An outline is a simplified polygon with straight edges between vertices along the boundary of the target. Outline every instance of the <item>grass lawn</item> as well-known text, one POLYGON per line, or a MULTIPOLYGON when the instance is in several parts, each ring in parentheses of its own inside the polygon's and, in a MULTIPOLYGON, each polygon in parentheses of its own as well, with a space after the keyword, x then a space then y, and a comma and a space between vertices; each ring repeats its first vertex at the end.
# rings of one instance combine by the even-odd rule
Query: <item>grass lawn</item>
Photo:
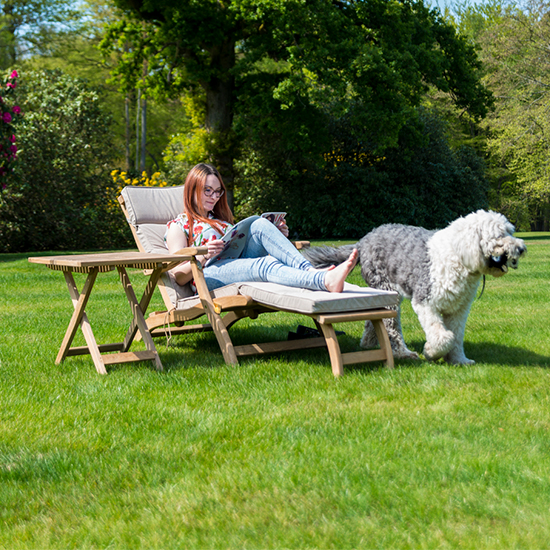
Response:
MULTIPOLYGON (((113 367, 107 377, 98 375, 89 356, 71 357, 58 367, 53 363, 73 308, 62 275, 26 261, 28 254, 0 256, 0 549, 280 549, 284 548, 385 549, 547 549, 550 539, 550 234, 524 234, 529 252, 518 269, 499 279, 488 279, 483 296, 473 304, 466 330, 466 354, 477 363, 468 367, 397 360, 393 372, 373 363, 346 367, 344 378, 333 378, 326 350, 319 349, 241 360, 238 367, 225 366, 212 333, 174 338, 169 348, 162 339, 156 341, 166 372, 158 374, 148 362, 113 367)), ((99 276, 87 311, 99 343, 119 341, 131 317, 115 272, 99 276)), ((308 319, 279 313, 237 323, 231 330, 235 343, 282 338, 308 319)), ((404 335, 411 348, 421 353, 425 337, 407 302, 403 314, 404 335)), ((356 350, 362 327, 359 323, 340 325, 343 351, 356 350)), ((131 275, 140 296, 142 278, 136 273, 131 275)), ((362 285, 358 268, 348 280, 362 285)), ((150 310, 162 308, 158 293, 150 310)), ((85 344, 80 332, 74 345, 85 344)))

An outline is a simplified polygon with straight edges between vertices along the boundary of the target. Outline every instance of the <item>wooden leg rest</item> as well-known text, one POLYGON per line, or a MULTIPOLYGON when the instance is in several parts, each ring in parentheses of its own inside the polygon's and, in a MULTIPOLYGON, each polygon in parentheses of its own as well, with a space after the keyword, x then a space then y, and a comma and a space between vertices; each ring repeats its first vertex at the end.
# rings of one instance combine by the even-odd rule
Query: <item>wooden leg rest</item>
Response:
POLYGON ((343 376, 343 365, 377 361, 384 361, 387 368, 394 368, 394 360, 388 335, 382 319, 397 317, 397 311, 388 309, 379 309, 360 312, 325 314, 312 316, 321 330, 326 340, 334 376, 343 376), (342 353, 332 324, 342 322, 363 321, 368 319, 373 323, 381 349, 342 353))

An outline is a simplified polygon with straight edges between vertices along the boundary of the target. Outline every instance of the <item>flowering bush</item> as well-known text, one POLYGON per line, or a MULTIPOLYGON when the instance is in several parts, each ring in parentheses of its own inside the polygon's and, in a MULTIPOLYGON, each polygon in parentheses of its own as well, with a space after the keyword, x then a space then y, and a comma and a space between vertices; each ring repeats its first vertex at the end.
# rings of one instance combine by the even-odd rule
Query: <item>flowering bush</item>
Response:
POLYGON ((6 80, 5 86, 0 89, 0 181, 2 190, 6 188, 6 178, 13 168, 13 164, 17 157, 17 149, 15 131, 15 126, 21 114, 21 109, 18 105, 14 105, 14 96, 17 83, 18 74, 16 70, 13 70, 6 80))
POLYGON ((154 187, 165 187, 168 183, 162 179, 160 172, 156 172, 149 176, 144 170, 140 177, 133 177, 129 174, 130 173, 114 169, 111 174, 117 195, 121 192, 124 187, 128 185, 154 187))
MULTIPOLYGON (((119 152, 113 145, 111 119, 105 110, 100 93, 82 80, 65 74, 61 71, 39 71, 27 70, 17 84, 16 93, 25 116, 19 116, 11 109, 0 108, 0 118, 5 111, 18 121, 17 142, 21 159, 15 162, 4 192, 0 193, 0 252, 15 252, 49 250, 84 250, 119 249, 130 245, 132 237, 120 210, 110 210, 111 197, 106 188, 112 186, 111 169, 119 152)), ((6 127, 2 117, 0 128, 6 127)), ((13 79, 7 82, 14 85, 13 79)))

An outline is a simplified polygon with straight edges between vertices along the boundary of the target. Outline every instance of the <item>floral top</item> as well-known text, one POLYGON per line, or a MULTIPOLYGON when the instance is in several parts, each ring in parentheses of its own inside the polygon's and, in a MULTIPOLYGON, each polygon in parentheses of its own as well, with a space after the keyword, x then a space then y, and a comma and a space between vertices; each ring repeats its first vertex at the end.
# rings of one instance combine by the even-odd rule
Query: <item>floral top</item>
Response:
MULTIPOLYGON (((224 229, 223 233, 218 232, 216 229, 209 224, 199 221, 195 221, 193 225, 193 239, 192 246, 204 246, 208 242, 216 239, 220 239, 229 229, 233 227, 230 223, 216 219, 216 222, 224 229)), ((189 222, 186 214, 182 213, 172 220, 167 223, 167 229, 164 238, 165 244, 168 230, 172 224, 176 224, 186 235, 186 240, 188 240, 189 232, 189 222)), ((191 281, 191 288, 196 295, 197 291, 193 281, 191 281)), ((208 218, 214 220, 212 213, 208 213, 208 218)))

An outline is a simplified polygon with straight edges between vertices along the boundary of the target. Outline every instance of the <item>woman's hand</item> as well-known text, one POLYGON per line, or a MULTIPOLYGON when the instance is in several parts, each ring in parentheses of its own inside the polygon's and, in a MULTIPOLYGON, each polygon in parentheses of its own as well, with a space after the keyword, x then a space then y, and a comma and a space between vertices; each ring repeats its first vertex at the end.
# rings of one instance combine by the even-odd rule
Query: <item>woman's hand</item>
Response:
POLYGON ((289 229, 287 225, 286 226, 286 222, 284 219, 276 226, 283 235, 288 238, 289 234, 289 229))
POLYGON ((208 253, 203 258, 209 259, 213 258, 218 254, 222 252, 226 244, 223 240, 215 239, 208 242, 204 244, 208 249, 208 253))

